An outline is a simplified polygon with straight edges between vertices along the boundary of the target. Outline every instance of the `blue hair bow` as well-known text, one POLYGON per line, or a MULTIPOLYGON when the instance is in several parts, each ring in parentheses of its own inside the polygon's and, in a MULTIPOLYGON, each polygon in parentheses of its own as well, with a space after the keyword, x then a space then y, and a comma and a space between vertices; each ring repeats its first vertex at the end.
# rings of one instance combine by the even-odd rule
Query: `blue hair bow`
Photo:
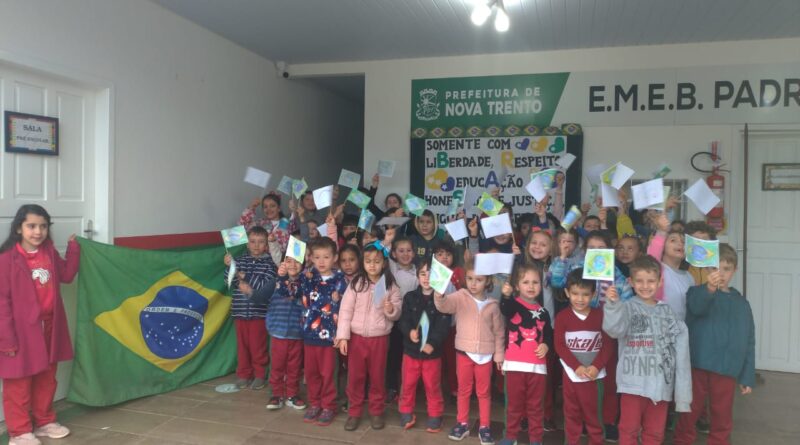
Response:
POLYGON ((370 246, 374 247, 379 251, 381 251, 384 255, 384 257, 389 257, 390 252, 388 248, 387 248, 382 244, 380 240, 377 240, 367 245, 370 246))

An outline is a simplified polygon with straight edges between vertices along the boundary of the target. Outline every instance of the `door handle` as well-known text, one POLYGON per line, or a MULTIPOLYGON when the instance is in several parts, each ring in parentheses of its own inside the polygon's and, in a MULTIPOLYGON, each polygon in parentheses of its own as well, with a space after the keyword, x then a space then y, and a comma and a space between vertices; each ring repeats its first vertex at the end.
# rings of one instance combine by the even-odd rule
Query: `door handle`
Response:
POLYGON ((93 227, 93 222, 91 219, 87 221, 87 226, 85 230, 83 232, 86 238, 92 241, 94 232, 93 227))

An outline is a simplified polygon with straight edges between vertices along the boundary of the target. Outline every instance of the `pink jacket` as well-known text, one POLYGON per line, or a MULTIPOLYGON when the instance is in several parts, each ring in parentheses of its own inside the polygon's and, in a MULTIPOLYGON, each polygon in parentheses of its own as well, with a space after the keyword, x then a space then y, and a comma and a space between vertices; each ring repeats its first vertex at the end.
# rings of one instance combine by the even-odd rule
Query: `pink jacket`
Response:
POLYGON ((371 283, 368 289, 362 292, 356 292, 354 288, 355 280, 347 287, 339 309, 336 340, 349 340, 352 333, 365 337, 375 337, 384 336, 389 334, 395 321, 399 319, 401 315, 402 298, 399 289, 396 285, 391 286, 384 297, 389 299, 393 306, 393 310, 390 316, 385 315, 382 301, 379 307, 373 306, 373 292, 375 285, 371 283))
POLYGON ((478 314, 478 307, 476 301, 465 288, 444 296, 434 298, 435 306, 441 313, 456 314, 456 334, 455 345, 456 349, 465 352, 481 354, 493 354, 493 362, 500 363, 504 362, 505 342, 505 322, 500 310, 498 301, 490 298, 487 304, 478 314))
MULTIPOLYGON (((54 304, 52 338, 46 339, 43 332, 38 299, 32 278, 32 273, 25 259, 14 247, 0 254, 0 351, 16 351, 14 358, 0 352, 0 378, 21 378, 35 375, 46 369, 50 364, 72 359, 73 351, 60 289, 56 285, 56 298, 54 304)), ((73 241, 68 244, 66 260, 62 259, 53 246, 52 241, 48 240, 40 247, 50 256, 53 267, 53 279, 55 283, 70 283, 78 271, 80 251, 78 243, 73 241)))

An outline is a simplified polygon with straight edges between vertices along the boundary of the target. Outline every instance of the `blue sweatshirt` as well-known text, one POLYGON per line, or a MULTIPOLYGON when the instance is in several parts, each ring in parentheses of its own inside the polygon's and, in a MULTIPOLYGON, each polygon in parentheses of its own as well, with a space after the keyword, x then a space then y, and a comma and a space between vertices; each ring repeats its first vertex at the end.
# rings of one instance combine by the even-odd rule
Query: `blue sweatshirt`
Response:
POLYGON ((748 301, 733 287, 727 292, 718 289, 714 294, 710 293, 705 285, 690 287, 687 296, 687 308, 686 323, 689 329, 691 360, 692 367, 735 378, 739 384, 751 387, 755 386, 755 330, 752 312, 748 301))
POLYGON ((317 346, 332 346, 335 338, 339 307, 347 285, 344 275, 341 271, 334 272, 327 280, 323 280, 318 271, 314 270, 311 278, 307 278, 305 273, 301 274, 299 284, 295 294, 295 298, 301 298, 303 308, 302 330, 304 343, 317 346), (338 302, 333 300, 334 291, 339 293, 338 302))
POLYGON ((299 277, 294 280, 288 277, 279 279, 274 293, 271 299, 268 314, 267 312, 266 323, 267 329, 271 336, 281 339, 301 340, 303 337, 303 314, 304 310, 302 299, 296 297, 300 284, 299 277))
MULTIPOLYGON (((551 283, 552 287, 561 289, 566 286, 567 276, 571 271, 583 267, 585 257, 576 258, 573 256, 564 260, 559 257, 554 257, 549 269, 551 283)), ((633 297, 634 293, 625 275, 615 265, 614 277, 614 281, 620 300, 625 301, 633 297)), ((600 284, 604 282, 597 280, 597 286, 596 293, 590 304, 594 308, 600 307, 600 303, 605 301, 604 287, 600 284)))
MULTIPOLYGON (((233 279, 231 286, 232 298, 231 317, 242 319, 265 319, 268 307, 268 302, 245 295, 238 289, 240 281, 238 273, 245 273, 242 281, 249 284, 255 292, 264 289, 271 291, 275 284, 276 276, 276 267, 269 253, 255 258, 249 254, 242 255, 234 259, 236 266, 236 275, 233 279)), ((229 268, 225 268, 224 277, 227 282, 229 268)))

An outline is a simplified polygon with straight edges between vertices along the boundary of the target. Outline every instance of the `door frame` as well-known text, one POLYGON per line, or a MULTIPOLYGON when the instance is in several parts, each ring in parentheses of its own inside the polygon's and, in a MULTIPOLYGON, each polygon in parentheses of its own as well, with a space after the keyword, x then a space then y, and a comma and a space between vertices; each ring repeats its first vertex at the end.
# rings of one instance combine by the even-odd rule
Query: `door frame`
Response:
POLYGON ((61 78, 81 85, 94 91, 95 108, 94 137, 94 191, 94 214, 88 217, 94 222, 93 240, 108 243, 113 242, 114 236, 114 197, 114 154, 115 150, 114 129, 114 106, 115 88, 113 82, 82 71, 75 68, 63 66, 31 56, 0 49, 0 63, 44 76, 61 78))

